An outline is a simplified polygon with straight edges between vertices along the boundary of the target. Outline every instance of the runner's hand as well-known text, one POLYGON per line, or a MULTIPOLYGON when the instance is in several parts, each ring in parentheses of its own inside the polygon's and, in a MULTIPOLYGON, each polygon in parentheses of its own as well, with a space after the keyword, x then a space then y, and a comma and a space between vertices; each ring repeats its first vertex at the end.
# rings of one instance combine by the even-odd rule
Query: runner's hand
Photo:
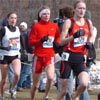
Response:
POLYGON ((41 40, 42 43, 48 40, 48 35, 44 36, 41 40))
POLYGON ((93 43, 89 42, 86 43, 86 48, 88 49, 92 49, 93 45, 93 43))

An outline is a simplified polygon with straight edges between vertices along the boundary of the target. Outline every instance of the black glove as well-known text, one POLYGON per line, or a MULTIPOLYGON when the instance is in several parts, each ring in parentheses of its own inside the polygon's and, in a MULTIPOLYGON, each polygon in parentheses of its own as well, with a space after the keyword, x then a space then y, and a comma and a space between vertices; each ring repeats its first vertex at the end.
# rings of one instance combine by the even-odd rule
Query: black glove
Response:
POLYGON ((21 53, 21 61, 24 61, 22 62, 27 61, 28 61, 28 55, 26 51, 27 50, 23 50, 21 53))
POLYGON ((53 42, 53 47, 55 48, 59 48, 60 46, 60 44, 56 42, 53 42))
POLYGON ((44 36, 41 40, 42 44, 43 42, 48 40, 48 35, 44 36))
POLYGON ((0 47, 0 49, 7 50, 8 52, 11 48, 11 46, 7 46, 9 47, 0 47))
POLYGON ((73 36, 75 38, 77 38, 81 36, 84 36, 84 29, 80 29, 80 30, 76 32, 73 36))
POLYGON ((58 43, 57 42, 53 42, 53 46, 55 53, 59 53, 61 57, 61 55, 63 51, 63 47, 65 46, 62 46, 58 43))
POLYGON ((95 48, 93 44, 94 43, 88 42, 86 44, 86 48, 88 49, 87 62, 88 67, 90 63, 91 62, 95 64, 96 57, 96 53, 95 48))
POLYGON ((89 42, 86 43, 86 48, 88 49, 92 49, 93 47, 93 43, 89 42))

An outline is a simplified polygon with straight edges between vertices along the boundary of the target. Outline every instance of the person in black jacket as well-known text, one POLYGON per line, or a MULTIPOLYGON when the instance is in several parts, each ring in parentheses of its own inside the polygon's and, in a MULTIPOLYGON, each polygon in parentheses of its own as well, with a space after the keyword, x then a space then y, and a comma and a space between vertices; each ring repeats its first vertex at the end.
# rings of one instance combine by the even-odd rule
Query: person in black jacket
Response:
POLYGON ((29 54, 30 56, 34 48, 29 46, 28 43, 28 37, 29 33, 28 26, 26 22, 21 22, 19 28, 20 26, 20 29, 22 36, 24 39, 25 48, 27 53, 27 57, 26 55, 25 57, 23 53, 21 53, 21 60, 22 62, 21 67, 22 65, 21 69, 21 73, 19 81, 17 85, 17 91, 19 91, 23 88, 30 88, 31 87, 31 83, 32 71, 32 64, 31 66, 32 61, 29 61, 28 56, 29 54))

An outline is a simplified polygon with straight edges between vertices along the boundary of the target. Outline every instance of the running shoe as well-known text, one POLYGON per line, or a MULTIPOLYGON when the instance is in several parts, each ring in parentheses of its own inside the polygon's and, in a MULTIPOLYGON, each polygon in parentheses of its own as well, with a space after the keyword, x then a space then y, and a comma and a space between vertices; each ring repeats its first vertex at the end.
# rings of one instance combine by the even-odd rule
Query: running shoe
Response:
POLYGON ((15 93, 14 95, 15 91, 14 89, 10 89, 11 99, 12 100, 16 100, 16 96, 15 93))
MULTIPOLYGON (((8 95, 10 95, 11 94, 9 89, 7 90, 5 90, 4 93, 8 95)), ((14 95, 18 94, 16 93, 18 92, 14 91, 14 95)))

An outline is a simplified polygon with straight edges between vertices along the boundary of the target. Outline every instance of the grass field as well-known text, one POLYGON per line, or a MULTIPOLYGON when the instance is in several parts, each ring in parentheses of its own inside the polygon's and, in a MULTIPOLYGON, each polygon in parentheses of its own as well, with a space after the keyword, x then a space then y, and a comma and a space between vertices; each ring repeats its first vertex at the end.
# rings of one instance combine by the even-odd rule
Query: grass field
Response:
MULTIPOLYGON (((30 89, 25 89, 20 92, 17 92, 17 100, 30 100, 30 89)), ((100 91, 100 89, 94 89, 93 91, 89 92, 90 98, 90 100, 97 100, 97 95, 100 91)), ((51 99, 56 97, 57 93, 56 87, 54 86, 52 86, 49 96, 49 100, 51 100, 51 99)), ((36 100, 43 100, 44 93, 40 93, 38 92, 36 96, 36 100)), ((7 100, 10 100, 10 96, 8 95, 6 95, 7 100)))

